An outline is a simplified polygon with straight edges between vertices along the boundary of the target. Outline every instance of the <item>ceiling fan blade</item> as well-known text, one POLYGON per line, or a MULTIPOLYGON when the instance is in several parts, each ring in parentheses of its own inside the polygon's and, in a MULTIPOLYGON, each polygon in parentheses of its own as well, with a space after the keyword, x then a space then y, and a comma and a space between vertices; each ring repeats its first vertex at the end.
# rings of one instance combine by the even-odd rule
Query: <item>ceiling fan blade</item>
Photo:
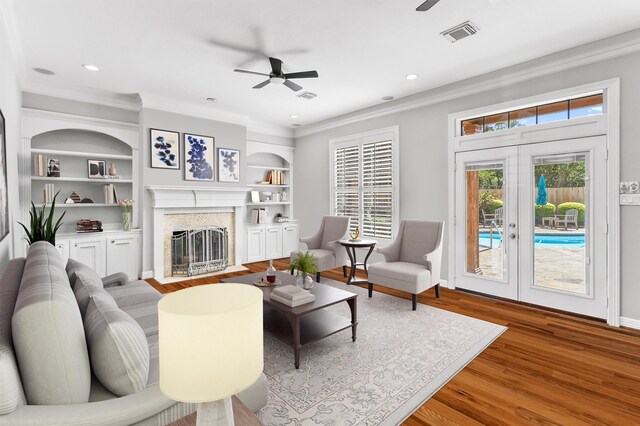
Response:
POLYGON ((315 78, 319 77, 317 71, 307 71, 305 72, 296 72, 292 73, 284 74, 284 77, 288 79, 307 78, 315 78))
POLYGON ((259 75, 264 76, 269 76, 269 74, 262 73, 245 70, 238 69, 234 69, 234 72, 244 73, 251 74, 259 75))
POLYGON ((270 80, 268 79, 264 81, 253 87, 253 89, 259 89, 269 84, 270 82, 270 80))
POLYGON ((269 60, 271 64, 272 70, 272 72, 276 75, 281 75, 282 73, 282 61, 276 58, 269 57, 269 60))
POLYGON ((292 90, 297 92, 298 91, 302 89, 302 87, 288 80, 285 80, 283 84, 292 90))
POLYGON ((426 1, 416 8, 416 11, 427 11, 437 4, 440 1, 438 0, 428 0, 426 1))

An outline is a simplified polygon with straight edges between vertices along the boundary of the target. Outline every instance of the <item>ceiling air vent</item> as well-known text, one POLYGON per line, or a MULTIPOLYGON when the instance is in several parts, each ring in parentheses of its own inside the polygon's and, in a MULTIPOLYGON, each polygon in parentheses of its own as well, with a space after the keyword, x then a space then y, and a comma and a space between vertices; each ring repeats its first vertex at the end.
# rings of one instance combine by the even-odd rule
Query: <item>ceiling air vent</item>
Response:
POLYGON ((309 100, 314 98, 317 97, 317 94, 310 92, 306 91, 298 95, 297 96, 297 97, 307 99, 309 100))
POLYGON ((442 32, 441 35, 445 37, 449 41, 453 43, 468 37, 477 33, 479 29, 475 26, 469 21, 463 23, 442 32))

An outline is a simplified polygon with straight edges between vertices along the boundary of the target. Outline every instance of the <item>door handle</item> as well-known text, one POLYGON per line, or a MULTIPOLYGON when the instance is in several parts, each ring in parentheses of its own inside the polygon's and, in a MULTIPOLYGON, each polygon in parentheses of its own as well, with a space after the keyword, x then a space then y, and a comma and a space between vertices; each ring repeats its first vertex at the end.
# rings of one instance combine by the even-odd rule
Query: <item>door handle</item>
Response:
POLYGON ((516 238, 516 234, 515 233, 511 233, 510 235, 509 233, 509 237, 510 239, 514 239, 516 238))

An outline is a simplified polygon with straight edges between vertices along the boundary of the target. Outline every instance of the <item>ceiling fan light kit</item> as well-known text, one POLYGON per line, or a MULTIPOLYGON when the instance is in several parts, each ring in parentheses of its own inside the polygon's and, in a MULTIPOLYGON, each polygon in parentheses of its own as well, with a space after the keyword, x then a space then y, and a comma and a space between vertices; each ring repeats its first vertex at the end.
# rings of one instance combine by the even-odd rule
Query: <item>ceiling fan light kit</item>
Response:
POLYGON ((253 87, 255 89, 259 89, 271 83, 276 84, 281 84, 296 92, 301 90, 303 88, 290 80, 292 79, 309 78, 317 78, 318 74, 317 71, 309 71, 289 73, 282 73, 282 66, 283 63, 280 59, 269 57, 272 70, 269 74, 245 70, 237 69, 233 70, 236 72, 259 75, 268 77, 269 78, 253 87))

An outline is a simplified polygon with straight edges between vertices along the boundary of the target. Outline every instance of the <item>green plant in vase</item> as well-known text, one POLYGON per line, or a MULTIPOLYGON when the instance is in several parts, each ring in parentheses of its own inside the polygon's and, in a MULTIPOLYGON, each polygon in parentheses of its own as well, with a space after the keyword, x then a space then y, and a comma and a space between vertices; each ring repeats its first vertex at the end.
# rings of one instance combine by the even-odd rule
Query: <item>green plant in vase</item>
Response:
POLYGON ((298 270, 298 285, 303 287, 305 289, 309 289, 313 287, 314 283, 313 279, 311 276, 316 274, 318 270, 317 260, 311 251, 302 252, 298 251, 295 258, 291 263, 289 269, 291 271, 298 270))
POLYGON ((17 222, 21 225, 25 232, 25 238, 30 245, 38 241, 46 241, 54 245, 56 234, 62 224, 62 220, 66 213, 66 211, 62 214, 54 224, 55 205, 57 196, 59 194, 59 190, 53 198, 48 215, 45 216, 45 212, 47 208, 46 203, 38 210, 32 201, 32 204, 31 202, 29 230, 22 222, 17 222))

